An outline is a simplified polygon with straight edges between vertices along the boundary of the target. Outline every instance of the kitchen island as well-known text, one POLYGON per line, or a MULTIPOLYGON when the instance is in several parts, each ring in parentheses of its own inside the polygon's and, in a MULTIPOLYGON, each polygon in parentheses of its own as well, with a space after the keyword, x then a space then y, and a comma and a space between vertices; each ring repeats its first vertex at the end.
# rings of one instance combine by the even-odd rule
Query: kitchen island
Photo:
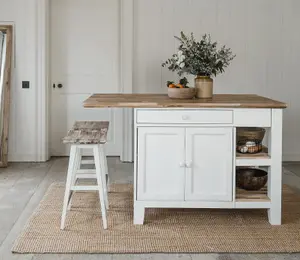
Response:
POLYGON ((282 111, 287 104, 257 95, 216 95, 211 99, 196 99, 186 100, 170 99, 167 95, 159 94, 94 94, 84 102, 84 108, 134 108, 134 224, 144 224, 145 208, 228 208, 267 209, 269 221, 272 225, 281 225, 282 170, 282 111), (235 153, 237 127, 264 127, 267 131, 267 147, 260 154, 248 156, 235 153), (236 188, 236 170, 238 166, 261 167, 268 167, 268 180, 267 187, 261 191, 249 192, 236 188))

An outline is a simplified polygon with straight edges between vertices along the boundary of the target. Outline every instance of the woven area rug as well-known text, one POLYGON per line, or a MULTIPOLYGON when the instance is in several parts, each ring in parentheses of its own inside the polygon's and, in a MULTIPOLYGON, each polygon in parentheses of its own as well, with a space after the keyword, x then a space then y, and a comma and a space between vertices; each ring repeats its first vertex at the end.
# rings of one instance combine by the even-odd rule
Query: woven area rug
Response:
POLYGON ((72 209, 68 214, 65 231, 59 230, 64 188, 63 184, 53 183, 37 209, 33 214, 23 232, 16 241, 12 251, 16 253, 152 253, 156 252, 197 253, 211 252, 216 253, 230 252, 235 253, 300 252, 300 197, 286 186, 283 191, 283 226, 271 226, 268 222, 266 210, 182 209, 146 209, 145 225, 141 226, 133 225, 133 196, 132 185, 112 185, 112 191, 109 195, 110 207, 108 214, 109 230, 103 230, 97 194, 95 192, 75 194, 72 209))

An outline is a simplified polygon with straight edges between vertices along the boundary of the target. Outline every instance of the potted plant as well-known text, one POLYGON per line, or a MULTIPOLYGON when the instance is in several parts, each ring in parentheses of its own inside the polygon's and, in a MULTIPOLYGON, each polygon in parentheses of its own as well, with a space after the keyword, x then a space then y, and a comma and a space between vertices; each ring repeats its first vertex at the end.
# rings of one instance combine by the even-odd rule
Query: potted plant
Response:
POLYGON ((168 95, 170 98, 181 99, 191 99, 195 97, 196 91, 195 93, 195 88, 190 88, 188 85, 189 82, 188 81, 186 77, 185 77, 181 79, 180 80, 178 84, 176 84, 172 81, 168 81, 167 83, 168 91, 168 95))
POLYGON ((173 56, 161 65, 165 67, 181 76, 184 74, 190 74, 195 76, 195 80, 196 96, 199 98, 211 98, 213 94, 213 81, 212 77, 224 72, 234 58, 236 56, 232 54, 232 50, 224 45, 219 50, 217 47, 217 42, 212 42, 210 35, 204 34, 199 42, 195 40, 193 32, 189 37, 182 32, 180 37, 175 36, 180 42, 177 53, 172 55, 173 56))

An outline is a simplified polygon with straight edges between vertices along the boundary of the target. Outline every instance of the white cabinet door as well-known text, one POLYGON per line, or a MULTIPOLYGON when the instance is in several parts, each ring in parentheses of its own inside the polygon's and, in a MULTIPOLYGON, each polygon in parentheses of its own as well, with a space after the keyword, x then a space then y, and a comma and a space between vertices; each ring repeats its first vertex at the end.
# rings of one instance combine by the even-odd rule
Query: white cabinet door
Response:
POLYGON ((185 170, 184 166, 185 152, 185 128, 161 127, 140 127, 138 130, 138 155, 137 178, 137 199, 140 200, 165 201, 184 200, 184 192, 185 170))
POLYGON ((233 161, 233 152, 232 148, 233 144, 232 140, 233 132, 233 128, 186 128, 186 162, 187 166, 186 171, 186 177, 185 200, 190 201, 232 201, 232 181, 233 171, 232 167, 233 161))

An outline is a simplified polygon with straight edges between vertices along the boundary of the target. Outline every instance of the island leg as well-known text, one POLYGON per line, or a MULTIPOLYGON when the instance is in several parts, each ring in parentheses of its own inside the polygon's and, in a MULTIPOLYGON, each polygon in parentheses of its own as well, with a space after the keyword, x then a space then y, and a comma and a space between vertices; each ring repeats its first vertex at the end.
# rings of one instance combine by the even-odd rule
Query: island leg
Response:
POLYGON ((134 206, 134 224, 137 225, 143 225, 144 221, 145 209, 145 207, 139 203, 135 203, 134 206))
POLYGON ((268 215, 269 221, 271 225, 281 225, 282 205, 282 144, 282 109, 272 109, 272 122, 271 129, 269 137, 269 149, 271 157, 271 165, 268 172, 268 196, 271 201, 271 207, 268 211, 268 215))

